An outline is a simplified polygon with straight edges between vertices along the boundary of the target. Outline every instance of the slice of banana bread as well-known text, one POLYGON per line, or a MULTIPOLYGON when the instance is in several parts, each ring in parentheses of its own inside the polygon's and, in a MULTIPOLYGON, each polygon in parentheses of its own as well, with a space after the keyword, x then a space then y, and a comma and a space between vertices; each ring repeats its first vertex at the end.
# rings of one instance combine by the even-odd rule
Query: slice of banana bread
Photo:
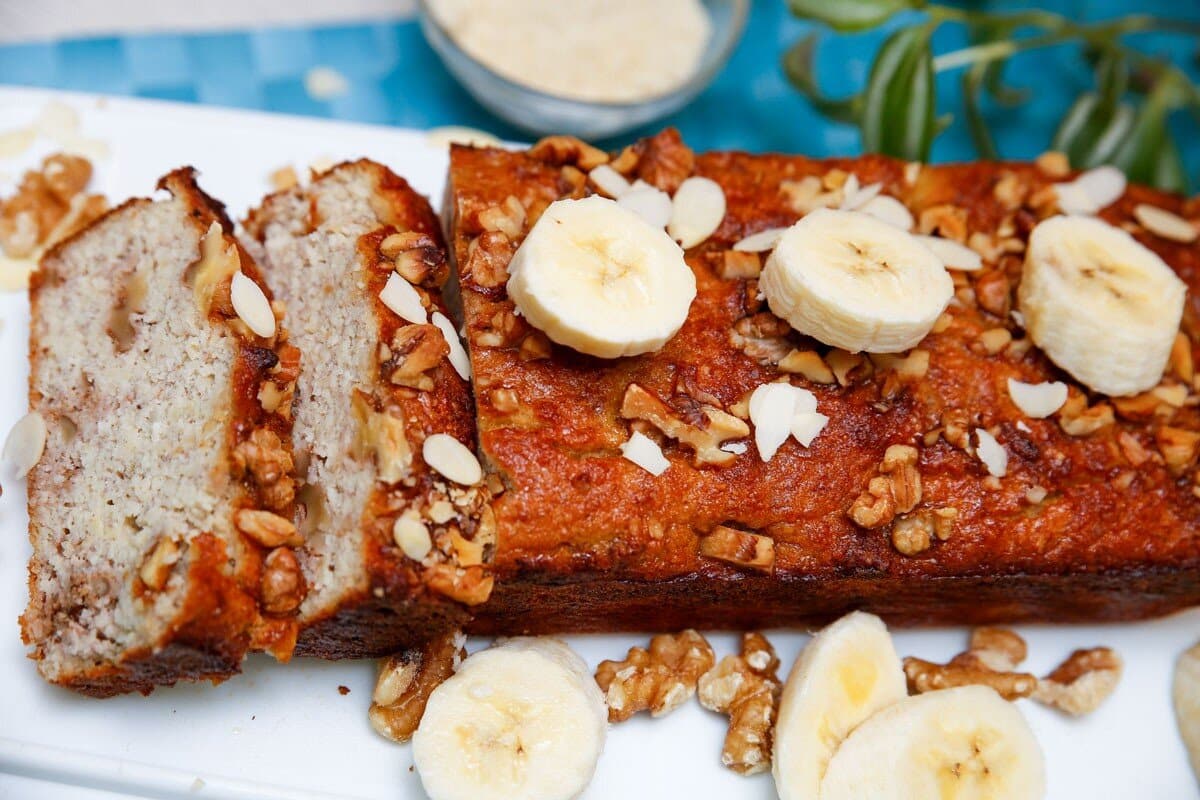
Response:
POLYGON ((295 430, 300 479, 298 524, 308 543, 299 556, 310 591, 303 605, 298 653, 336 658, 382 655, 423 640, 465 619, 467 607, 485 600, 492 583, 485 564, 494 531, 476 459, 465 446, 475 445, 466 357, 440 295, 448 271, 439 223, 426 200, 383 166, 366 160, 342 164, 300 186, 269 196, 245 224, 267 276, 289 308, 294 341, 305 352, 305 369, 298 382, 295 430))
POLYGON ((161 179, 169 199, 129 201, 47 253, 31 285, 30 406, 46 423, 44 454, 29 475, 30 605, 21 620, 23 637, 47 680, 102 697, 188 679, 221 679, 237 672, 246 649, 255 645, 286 656, 295 637, 294 609, 304 588, 289 545, 296 545, 289 409, 300 354, 289 343, 252 259, 238 246, 223 207, 200 191, 187 167, 161 179))

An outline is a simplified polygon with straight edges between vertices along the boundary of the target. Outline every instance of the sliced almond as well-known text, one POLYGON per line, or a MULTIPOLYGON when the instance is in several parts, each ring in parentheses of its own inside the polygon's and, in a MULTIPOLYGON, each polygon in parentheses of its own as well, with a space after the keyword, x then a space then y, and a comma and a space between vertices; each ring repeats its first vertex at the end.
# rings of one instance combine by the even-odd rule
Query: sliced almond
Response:
POLYGON ((767 228, 744 238, 733 245, 734 250, 746 252, 765 252, 774 249, 779 239, 788 228, 783 227, 767 228))
POLYGON ((717 230, 725 216, 726 200, 724 191, 719 184, 708 178, 693 176, 682 182, 673 199, 672 213, 667 228, 668 234, 686 250, 703 242, 717 230))
POLYGON ((780 371, 799 374, 816 383, 831 384, 836 380, 833 372, 817 352, 813 351, 802 351, 793 349, 777 364, 780 371))
POLYGON ((588 174, 588 178, 596 187, 602 193, 613 199, 618 199, 633 188, 627 179, 608 164, 601 164, 591 170, 588 174))
POLYGON ((1008 390, 1013 403, 1027 416, 1034 419, 1044 419, 1058 411, 1066 402, 1068 395, 1067 385, 1062 382, 1044 382, 1032 384, 1009 378, 1007 382, 1008 390))
POLYGON ((410 509, 395 520, 393 527, 393 537, 396 544, 406 556, 419 562, 426 557, 432 548, 432 541, 428 528, 416 512, 410 509))
POLYGON ((43 454, 47 436, 47 427, 43 418, 38 412, 30 412, 17 421, 7 436, 2 452, 2 460, 12 465, 18 479, 25 477, 38 462, 43 454))
POLYGON ((453 325, 447 317, 439 311, 434 311, 431 316, 430 321, 441 331, 449 349, 449 361, 459 375, 464 380, 470 380, 471 374, 470 360, 453 325))
POLYGON ((964 245, 949 239, 934 236, 918 235, 917 238, 939 257, 947 269, 955 270, 963 272, 973 272, 981 270, 983 266, 982 258, 978 252, 964 245))
POLYGON ((1133 213, 1138 222, 1147 230, 1163 238, 1182 243, 1190 243, 1196 241, 1200 232, 1193 223, 1173 213, 1152 205, 1143 203, 1136 206, 1133 213))
POLYGON ((424 324, 427 319, 426 311, 420 295, 412 285, 399 275, 393 272, 389 275, 385 286, 380 292, 379 296, 384 305, 403 319, 414 324, 424 324))
POLYGON ((660 476, 670 465, 658 444, 653 440, 636 430, 626 442, 619 446, 623 457, 655 476, 660 476))
POLYGON ((627 191, 619 196, 617 203, 636 214, 653 227, 661 229, 666 227, 670 220, 672 211, 672 202, 670 196, 665 192, 651 185, 639 180, 627 191))
POLYGON ((239 318, 259 337, 269 338, 275 335, 276 320, 269 301, 260 287, 238 270, 233 276, 230 291, 230 296, 233 307, 239 318))
POLYGON ((880 194, 856 209, 902 230, 911 231, 916 223, 912 214, 904 204, 896 198, 880 194))
POLYGON ((1127 180, 1123 172, 1116 167, 1105 165, 1090 170, 1080 175, 1073 181, 1055 185, 1059 206, 1065 212, 1071 214, 1094 214, 1115 202, 1125 193, 1127 180))
POLYGON ((440 433, 431 435, 425 439, 422 450, 422 456, 429 466, 448 479, 463 485, 472 485, 482 481, 482 467, 473 452, 451 435, 440 433))
POLYGON ((997 478, 1007 475, 1008 456, 1006 451, 993 435, 981 428, 976 428, 975 434, 978 441, 977 454, 980 460, 986 467, 990 475, 997 478))

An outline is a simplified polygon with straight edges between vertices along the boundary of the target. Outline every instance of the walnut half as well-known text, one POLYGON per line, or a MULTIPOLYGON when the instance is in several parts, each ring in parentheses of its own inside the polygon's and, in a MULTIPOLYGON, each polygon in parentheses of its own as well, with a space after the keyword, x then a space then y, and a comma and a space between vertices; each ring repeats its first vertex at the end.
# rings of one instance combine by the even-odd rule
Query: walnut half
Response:
POLYGON ((407 742, 417 728, 428 700, 434 689, 452 675, 465 657, 465 636, 459 631, 452 631, 432 639, 421 647, 407 650, 382 661, 368 714, 371 725, 378 734, 397 742, 407 742))
POLYGON ((676 634, 661 634, 651 638, 649 650, 638 647, 631 648, 623 661, 605 660, 598 665, 595 675, 597 683, 605 693, 610 722, 621 722, 644 710, 649 710, 653 717, 661 716, 675 709, 693 695, 700 677, 712 667, 714 660, 712 648, 700 633, 690 629, 676 634))
POLYGON ((741 774, 750 775, 766 771, 771 765, 771 734, 775 719, 781 686, 777 673, 780 662, 768 640, 758 632, 743 634, 740 656, 725 656, 717 666, 705 673, 699 680, 699 701, 705 708, 729 715, 729 725, 722 752, 722 764, 741 774))

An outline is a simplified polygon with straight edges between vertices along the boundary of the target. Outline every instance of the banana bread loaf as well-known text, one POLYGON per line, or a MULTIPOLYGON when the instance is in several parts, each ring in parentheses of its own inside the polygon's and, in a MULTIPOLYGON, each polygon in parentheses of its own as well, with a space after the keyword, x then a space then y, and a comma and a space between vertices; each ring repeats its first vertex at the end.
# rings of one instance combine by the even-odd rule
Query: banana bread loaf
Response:
POLYGON ((46 424, 44 453, 29 475, 28 504, 33 554, 29 569, 30 605, 21 620, 23 636, 46 679, 100 697, 187 679, 221 679, 237 671, 246 650, 255 645, 286 656, 296 633, 291 596, 301 589, 289 545, 295 544, 288 407, 264 408, 263 398, 290 397, 299 361, 252 259, 238 246, 223 208, 196 188, 191 169, 181 169, 161 179, 170 199, 129 201, 46 253, 31 285, 30 407, 46 424))

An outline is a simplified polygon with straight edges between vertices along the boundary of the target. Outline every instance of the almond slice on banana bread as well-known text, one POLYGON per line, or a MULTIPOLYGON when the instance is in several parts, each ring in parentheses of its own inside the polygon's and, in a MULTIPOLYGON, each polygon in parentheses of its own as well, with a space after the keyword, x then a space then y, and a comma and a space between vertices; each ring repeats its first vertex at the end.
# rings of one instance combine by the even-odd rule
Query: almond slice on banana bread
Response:
POLYGON ((269 279, 289 308, 293 339, 305 354, 305 369, 298 382, 294 429, 300 481, 298 524, 307 541, 299 556, 310 592, 301 608, 298 653, 336 658, 386 655, 465 621, 467 607, 484 601, 492 588, 487 566, 494 529, 475 457, 462 444, 474 446, 473 410, 463 353, 440 293, 448 271, 439 223, 427 201, 383 166, 365 160, 336 166, 310 182, 269 196, 245 225, 269 279), (464 472, 447 463, 456 459, 469 461, 464 472))
POLYGON ((182 168, 161 179, 170 198, 131 200, 48 252, 31 286, 30 407, 46 422, 47 438, 42 458, 29 475, 30 602, 20 624, 44 678, 98 697, 189 679, 220 679, 237 672, 244 654, 253 645, 287 656, 295 637, 294 612, 304 588, 291 547, 299 542, 295 530, 289 407, 299 360, 252 260, 238 245, 222 206, 197 189, 191 169, 182 168))

